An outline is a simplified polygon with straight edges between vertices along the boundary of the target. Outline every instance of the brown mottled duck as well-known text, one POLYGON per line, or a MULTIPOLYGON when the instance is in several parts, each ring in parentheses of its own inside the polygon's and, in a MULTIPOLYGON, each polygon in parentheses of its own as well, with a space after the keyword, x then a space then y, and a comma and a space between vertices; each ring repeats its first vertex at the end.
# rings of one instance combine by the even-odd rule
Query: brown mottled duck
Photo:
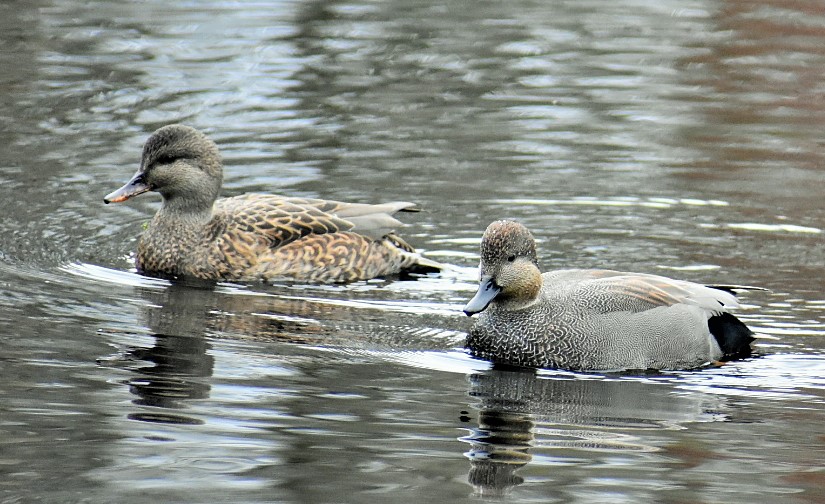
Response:
POLYGON ((159 192, 163 203, 139 239, 136 261, 137 271, 148 276, 182 279, 246 281, 292 281, 316 283, 350 282, 414 271, 431 271, 440 269, 439 263, 423 257, 393 231, 401 223, 392 216, 398 212, 415 212, 419 210, 413 203, 393 202, 374 205, 262 194, 250 194, 218 199, 222 183, 223 166, 218 146, 204 134, 188 126, 176 124, 159 128, 144 144, 140 168, 130 181, 104 198, 104 203, 121 202, 148 191, 159 192))

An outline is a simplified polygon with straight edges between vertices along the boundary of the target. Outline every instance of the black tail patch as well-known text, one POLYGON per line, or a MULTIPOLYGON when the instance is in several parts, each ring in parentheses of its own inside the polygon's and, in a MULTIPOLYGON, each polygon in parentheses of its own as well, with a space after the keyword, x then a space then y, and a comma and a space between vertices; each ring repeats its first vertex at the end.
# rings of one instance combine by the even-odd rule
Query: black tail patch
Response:
POLYGON ((743 358, 750 356, 752 352, 750 344, 754 340, 753 333, 747 326, 733 315, 729 313, 720 313, 722 314, 712 316, 708 321, 709 330, 719 343, 720 347, 724 354, 722 359, 724 361, 743 358))

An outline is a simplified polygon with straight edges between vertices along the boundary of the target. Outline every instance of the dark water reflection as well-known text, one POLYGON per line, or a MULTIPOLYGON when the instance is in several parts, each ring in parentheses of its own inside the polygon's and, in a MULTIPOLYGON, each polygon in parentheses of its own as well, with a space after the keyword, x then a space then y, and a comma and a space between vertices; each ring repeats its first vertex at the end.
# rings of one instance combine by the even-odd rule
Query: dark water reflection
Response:
MULTIPOLYGON (((804 467, 823 439, 815 424, 807 437, 813 444, 812 452, 792 454, 782 447, 781 435, 771 433, 789 419, 755 417, 748 398, 738 398, 708 391, 685 394, 673 389, 673 384, 684 384, 683 377, 653 376, 647 378, 578 376, 557 373, 542 377, 523 371, 491 370, 470 376, 470 395, 476 399, 477 424, 463 440, 471 444, 469 480, 481 496, 499 496, 514 493, 516 486, 535 484, 537 479, 551 484, 548 495, 563 502, 600 498, 601 492, 615 492, 635 501, 701 502, 709 492, 720 497, 720 502, 771 499, 778 489, 760 496, 766 490, 759 478, 822 481, 806 469, 790 473, 780 460, 793 459, 804 467), (744 472, 732 462, 746 463, 769 445, 774 466, 760 467, 759 475, 744 472)), ((808 424, 808 414, 790 414, 796 425, 808 424)), ((820 389, 809 404, 821 404, 823 396, 820 389)), ((812 490, 808 495, 816 500, 818 491, 812 490)))
POLYGON ((823 104, 825 14, 818 2, 478 2, 474 3, 277 1, 190 3, 41 0, 0 3, 0 300, 0 474, 1 502, 303 502, 472 501, 502 495, 514 502, 821 502, 825 483, 825 358, 823 104), (174 286, 129 272, 137 235, 159 204, 153 196, 105 208, 100 199, 134 172, 143 140, 155 127, 179 120, 209 132, 225 153, 225 194, 258 191, 358 201, 412 200, 426 208, 402 231, 412 244, 457 267, 443 276, 339 286, 174 286), (474 289, 478 239, 489 221, 506 215, 527 223, 539 240, 542 267, 606 267, 666 274, 697 281, 762 285, 772 291, 745 296, 741 317, 766 337, 757 344, 759 357, 700 372, 642 376, 610 376, 494 370, 460 351, 468 321, 459 310, 474 289))

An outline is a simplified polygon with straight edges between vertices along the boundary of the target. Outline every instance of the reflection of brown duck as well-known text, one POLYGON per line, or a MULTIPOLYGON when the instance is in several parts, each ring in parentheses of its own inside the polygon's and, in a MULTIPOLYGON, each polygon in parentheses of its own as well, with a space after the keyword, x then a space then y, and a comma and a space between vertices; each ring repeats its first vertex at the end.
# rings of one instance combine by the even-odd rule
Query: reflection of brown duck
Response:
POLYGON ((392 231, 400 223, 391 214, 418 211, 413 203, 397 202, 373 205, 257 194, 217 199, 222 183, 222 163, 216 144, 200 132, 184 125, 171 125, 158 129, 144 145, 140 169, 128 183, 105 197, 104 202, 120 202, 148 191, 160 192, 164 203, 139 241, 136 263, 140 272, 151 276, 196 278, 206 280, 293 280, 311 282, 349 282, 420 269, 439 269, 438 263, 425 259, 392 231))
MULTIPOLYGON (((397 309, 397 295, 377 285, 368 289, 293 287, 282 285, 259 285, 247 287, 223 286, 216 288, 196 288, 185 282, 176 282, 166 288, 141 288, 143 302, 140 323, 156 334, 187 337, 198 335, 214 339, 321 346, 327 348, 365 349, 390 352, 427 349, 432 350, 447 350, 459 343, 463 334, 456 319, 447 315, 422 318, 421 314, 397 309), (380 314, 392 314, 392 322, 380 314), (386 312, 385 306, 396 308, 386 312)), ((285 346, 278 351, 303 351, 285 346)))

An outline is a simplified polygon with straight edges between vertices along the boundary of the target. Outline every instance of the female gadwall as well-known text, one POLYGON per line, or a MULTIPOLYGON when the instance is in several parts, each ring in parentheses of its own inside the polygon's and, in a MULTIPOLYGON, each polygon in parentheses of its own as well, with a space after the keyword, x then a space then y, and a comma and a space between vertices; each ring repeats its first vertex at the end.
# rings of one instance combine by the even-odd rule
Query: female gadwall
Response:
POLYGON ((503 219, 489 225, 481 241, 480 285, 477 293, 464 309, 467 315, 483 312, 469 333, 467 346, 473 355, 498 363, 519 366, 599 371, 685 369, 696 368, 710 363, 749 356, 754 333, 728 311, 738 305, 733 292, 739 286, 706 286, 654 275, 602 270, 567 269, 541 274, 538 265, 534 238, 524 225, 503 219))
POLYGON ((139 170, 129 182, 104 198, 104 203, 121 202, 148 191, 157 191, 163 198, 163 203, 139 241, 136 259, 138 272, 152 276, 209 280, 263 281, 288 280, 307 282, 350 282, 409 271, 440 269, 440 264, 422 257, 392 230, 401 223, 391 216, 397 212, 419 211, 413 203, 397 202, 373 205, 259 194, 253 194, 217 199, 222 183, 222 161, 216 144, 200 132, 190 127, 176 124, 159 128, 145 143, 139 170))

